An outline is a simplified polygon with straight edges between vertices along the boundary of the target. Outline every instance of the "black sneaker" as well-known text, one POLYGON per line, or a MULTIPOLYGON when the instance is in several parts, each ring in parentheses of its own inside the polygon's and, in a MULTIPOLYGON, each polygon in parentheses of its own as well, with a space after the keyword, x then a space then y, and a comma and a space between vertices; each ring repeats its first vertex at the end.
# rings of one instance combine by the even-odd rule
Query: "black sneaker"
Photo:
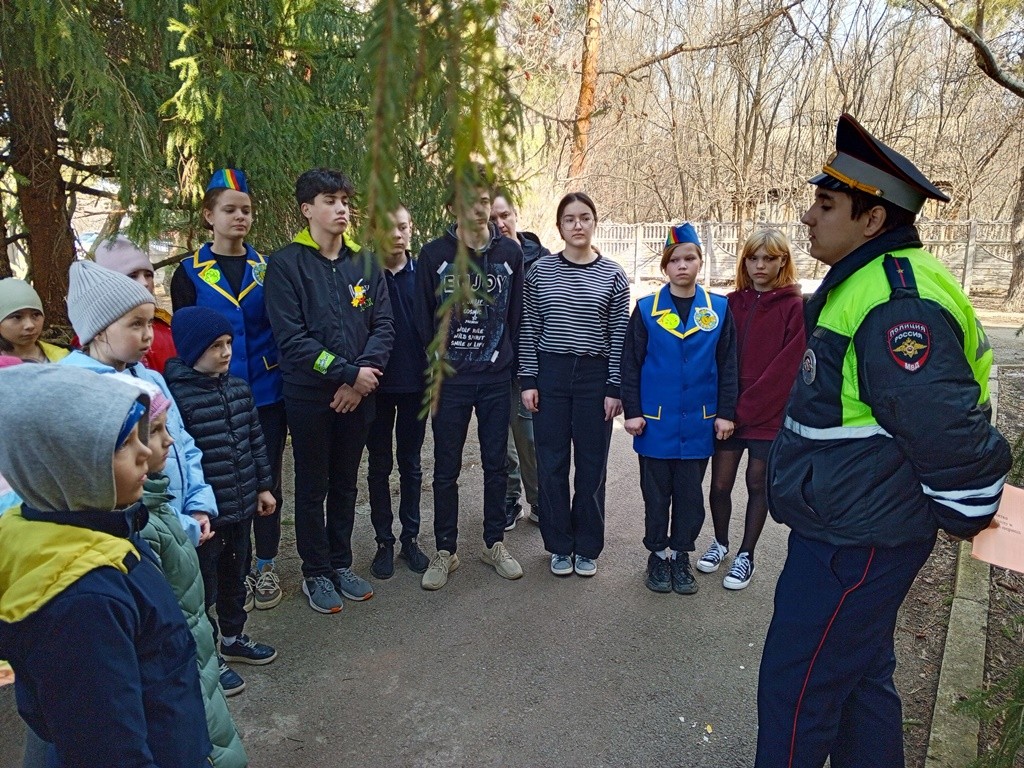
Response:
POLYGON ((514 529, 518 521, 526 516, 521 503, 517 501, 510 504, 507 502, 505 511, 506 519, 505 531, 510 531, 514 529))
POLYGON ((223 658, 218 656, 220 685, 223 689, 225 696, 230 697, 239 694, 244 690, 246 685, 243 679, 229 667, 223 658))
POLYGON ((240 634, 232 644, 221 643, 221 659, 255 665, 262 665, 271 663, 277 656, 276 650, 271 646, 255 642, 247 634, 240 634))
POLYGON ((659 593, 668 593, 672 591, 672 578, 668 560, 662 558, 653 552, 649 554, 645 584, 649 590, 659 593))
POLYGON ((392 544, 380 543, 377 552, 370 567, 371 574, 375 577, 383 580, 391 578, 394 573, 394 548, 392 544))
POLYGON ((403 543, 400 551, 399 558, 406 560, 407 564, 411 571, 420 574, 425 573, 430 564, 430 560, 420 549, 416 540, 414 539, 403 543))
POLYGON ((695 594, 698 590, 698 585, 692 572, 688 552, 678 552, 675 558, 670 561, 672 590, 678 594, 695 594))

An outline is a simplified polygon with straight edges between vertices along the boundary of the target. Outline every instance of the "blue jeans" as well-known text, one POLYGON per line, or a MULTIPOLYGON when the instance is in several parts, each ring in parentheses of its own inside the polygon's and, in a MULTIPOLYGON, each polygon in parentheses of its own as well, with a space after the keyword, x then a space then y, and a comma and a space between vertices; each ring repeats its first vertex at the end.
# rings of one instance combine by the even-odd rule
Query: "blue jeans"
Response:
POLYGON ((434 530, 437 550, 445 550, 454 553, 457 549, 459 501, 458 480, 462 465, 462 457, 470 420, 475 408, 484 480, 483 516, 484 520, 484 542, 488 548, 503 540, 505 523, 505 494, 507 482, 506 449, 510 412, 509 381, 474 384, 460 384, 457 379, 450 379, 443 382, 432 424, 435 461, 433 483, 434 511, 434 530))
POLYGON ((546 549, 553 554, 566 555, 574 554, 594 559, 600 555, 604 545, 605 487, 612 423, 604 419, 604 400, 607 389, 608 360, 603 358, 540 353, 538 374, 539 410, 534 415, 541 531, 546 549), (571 459, 575 464, 574 491, 570 505, 569 476, 571 459))
POLYGON ((425 435, 425 421, 421 416, 423 392, 405 393, 377 392, 376 397, 376 416, 371 426, 367 442, 368 472, 367 477, 372 524, 374 528, 376 541, 380 544, 394 545, 396 540, 392 530, 394 518, 391 495, 390 478, 396 458, 400 477, 399 519, 401 526, 401 541, 404 545, 418 536, 420 527, 420 507, 422 480, 421 451, 425 435))

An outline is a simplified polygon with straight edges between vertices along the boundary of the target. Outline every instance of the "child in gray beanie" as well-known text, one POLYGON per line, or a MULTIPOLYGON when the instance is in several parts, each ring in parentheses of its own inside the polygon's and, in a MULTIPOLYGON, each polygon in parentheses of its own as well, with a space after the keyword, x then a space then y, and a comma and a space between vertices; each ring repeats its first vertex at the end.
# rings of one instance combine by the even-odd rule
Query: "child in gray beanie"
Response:
POLYGON ((0 440, 0 470, 25 502, 0 517, 0 658, 7 658, 15 672, 19 713, 36 735, 48 744, 48 765, 91 767, 125 765, 195 768, 206 760, 211 751, 199 683, 195 642, 152 551, 139 533, 148 516, 140 500, 151 450, 146 446, 148 398, 130 385, 86 371, 62 366, 21 365, 0 370, 0 433, 33 436, 32 440, 0 440), (82 665, 81 654, 68 649, 87 649, 91 662, 82 665))
MULTIPOLYGON (((72 263, 69 274, 68 315, 84 349, 73 352, 61 361, 60 365, 71 365, 102 373, 126 372, 158 386, 167 398, 173 400, 162 375, 139 364, 152 342, 155 299, 143 286, 126 276, 88 261, 72 263)), ((197 546, 211 536, 210 519, 217 516, 217 509, 213 491, 205 481, 202 469, 202 453, 185 429, 177 405, 172 405, 168 417, 168 429, 176 443, 172 448, 166 472, 170 479, 169 493, 173 498, 170 503, 193 544, 197 546)))

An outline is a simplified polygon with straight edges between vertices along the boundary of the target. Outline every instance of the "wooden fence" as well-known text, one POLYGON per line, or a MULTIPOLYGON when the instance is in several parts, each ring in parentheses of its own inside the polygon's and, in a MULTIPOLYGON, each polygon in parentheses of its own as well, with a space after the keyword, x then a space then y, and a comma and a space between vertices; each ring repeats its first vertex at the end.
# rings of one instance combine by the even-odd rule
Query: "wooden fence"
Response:
MULTIPOLYGON (((944 263, 969 294, 977 296, 1006 297, 1012 268, 1012 248, 1011 225, 1009 221, 921 221, 918 227, 925 247, 944 263)), ((757 229, 767 227, 778 229, 786 234, 793 246, 794 255, 800 278, 821 279, 827 271, 826 266, 810 257, 808 251, 807 228, 799 223, 705 223, 694 223, 701 237, 705 256, 703 282, 708 285, 727 286, 734 282, 736 258, 744 238, 757 229)), ((659 265, 664 240, 670 223, 617 224, 601 222, 598 227, 594 242, 603 254, 618 261, 635 283, 662 280, 659 265)))

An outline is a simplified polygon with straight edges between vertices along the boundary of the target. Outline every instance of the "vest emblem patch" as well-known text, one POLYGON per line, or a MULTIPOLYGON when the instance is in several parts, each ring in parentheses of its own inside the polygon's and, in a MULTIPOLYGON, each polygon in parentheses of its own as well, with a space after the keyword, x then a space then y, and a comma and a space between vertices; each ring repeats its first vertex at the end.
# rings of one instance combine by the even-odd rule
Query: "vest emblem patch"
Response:
POLYGON ((203 270, 200 276, 203 280, 209 284, 213 285, 219 282, 221 278, 221 273, 219 269, 212 267, 203 270))
POLYGON ((677 314, 669 313, 658 318, 658 323, 668 330, 674 330, 680 325, 681 319, 677 314))
POLYGON ((263 285, 267 266, 265 263, 259 263, 257 264, 253 264, 251 268, 253 279, 256 284, 261 286, 263 285))
POLYGON ((922 369, 930 355, 931 347, 930 330, 927 325, 917 322, 904 322, 891 327, 887 332, 887 345, 892 359, 901 367, 909 372, 915 372, 922 369))
POLYGON ((805 352, 802 360, 800 369, 803 382, 807 385, 812 384, 816 377, 816 357, 814 351, 809 348, 805 352))
POLYGON ((694 310, 694 318, 696 326, 703 331, 709 332, 715 330, 719 324, 719 318, 717 314, 714 310, 708 307, 699 307, 694 310))

